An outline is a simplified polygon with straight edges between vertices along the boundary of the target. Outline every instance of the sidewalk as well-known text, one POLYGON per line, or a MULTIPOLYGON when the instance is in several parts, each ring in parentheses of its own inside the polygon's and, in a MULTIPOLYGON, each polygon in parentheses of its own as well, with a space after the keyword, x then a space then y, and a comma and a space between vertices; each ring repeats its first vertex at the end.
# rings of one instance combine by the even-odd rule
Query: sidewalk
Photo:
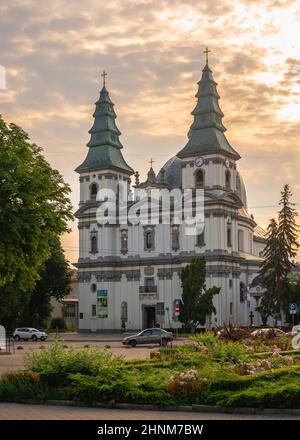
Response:
POLYGON ((253 415, 243 414, 226 414, 187 412, 140 410, 110 409, 106 409, 83 407, 73 407, 29 404, 9 403, 0 403, 0 420, 106 420, 194 420, 300 420, 299 416, 288 415, 284 414, 257 414, 253 415))

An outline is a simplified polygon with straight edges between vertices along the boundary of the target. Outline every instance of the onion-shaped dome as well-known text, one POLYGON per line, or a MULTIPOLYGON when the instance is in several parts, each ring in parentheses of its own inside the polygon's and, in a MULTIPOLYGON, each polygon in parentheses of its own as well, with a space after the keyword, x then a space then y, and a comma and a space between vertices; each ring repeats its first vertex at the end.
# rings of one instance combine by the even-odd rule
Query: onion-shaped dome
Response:
POLYGON ((162 168, 158 174, 157 179, 159 181, 163 180, 164 178, 164 182, 172 188, 181 188, 182 184, 182 168, 181 166, 182 160, 176 156, 174 156, 166 162, 166 163, 162 168))

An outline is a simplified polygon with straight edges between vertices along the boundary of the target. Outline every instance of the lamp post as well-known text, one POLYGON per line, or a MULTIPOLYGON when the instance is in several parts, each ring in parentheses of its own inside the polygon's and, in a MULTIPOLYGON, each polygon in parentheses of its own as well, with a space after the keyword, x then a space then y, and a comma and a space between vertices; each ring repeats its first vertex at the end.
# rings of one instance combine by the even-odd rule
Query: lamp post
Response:
POLYGON ((169 310, 169 307, 166 307, 167 314, 168 314, 169 327, 172 331, 171 325, 170 318, 169 310))
POLYGON ((253 322, 254 314, 252 310, 251 311, 249 315, 250 321, 250 326, 252 327, 253 326, 253 322))

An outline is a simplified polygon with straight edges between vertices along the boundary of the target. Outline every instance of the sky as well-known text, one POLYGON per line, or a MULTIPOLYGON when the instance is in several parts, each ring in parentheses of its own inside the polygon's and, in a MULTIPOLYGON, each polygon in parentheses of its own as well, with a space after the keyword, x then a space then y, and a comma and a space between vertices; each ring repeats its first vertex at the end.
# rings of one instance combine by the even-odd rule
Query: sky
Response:
MULTIPOLYGON (((43 148, 45 157, 52 166, 60 171, 72 189, 72 201, 75 211, 79 201, 79 177, 74 171, 87 154, 88 131, 92 125, 92 114, 102 83, 101 72, 105 69, 108 73, 106 82, 118 116, 117 125, 122 133, 123 154, 127 162, 145 178, 151 157, 156 172, 186 144, 197 87, 205 61, 204 50, 208 46, 211 51, 209 61, 221 97, 220 106, 225 115, 223 122, 227 129, 226 135, 229 141, 241 155, 238 165, 247 189, 249 212, 254 214, 256 222, 264 228, 277 213, 281 187, 287 182, 291 185, 294 200, 300 213, 300 0, 112 0, 108 1, 98 0, 44 0, 40 2, 29 0, 2 0, 0 7, 0 63, 6 71, 6 89, 0 90, 0 112, 6 121, 16 123, 29 133, 31 140, 43 148)), ((68 260, 75 262, 78 256, 78 233, 75 221, 71 232, 62 238, 68 260)))

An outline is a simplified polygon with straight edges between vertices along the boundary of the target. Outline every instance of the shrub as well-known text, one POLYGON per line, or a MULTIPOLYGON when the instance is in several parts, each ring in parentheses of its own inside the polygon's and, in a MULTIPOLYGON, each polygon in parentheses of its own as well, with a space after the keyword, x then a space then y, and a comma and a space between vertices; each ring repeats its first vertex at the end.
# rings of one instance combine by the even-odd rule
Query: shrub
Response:
POLYGON ((90 376, 79 374, 69 375, 70 386, 72 389, 72 395, 74 399, 82 401, 95 402, 109 402, 111 401, 118 402, 151 403, 167 405, 173 403, 171 398, 168 394, 166 388, 166 384, 161 375, 153 374, 145 374, 133 369, 119 372, 115 371, 107 370, 105 374, 94 376, 90 376))
POLYGON ((60 330, 64 330, 66 329, 66 325, 65 320, 61 317, 55 317, 51 320, 50 324, 50 328, 54 330, 58 329, 60 330))
POLYGON ((76 326, 75 326, 72 324, 68 324, 67 327, 67 331, 70 332, 76 332, 77 330, 76 326))
POLYGON ((225 341, 240 341, 243 339, 252 338, 252 336, 251 331, 247 328, 245 328, 231 324, 228 325, 224 324, 224 326, 218 329, 217 334, 219 338, 225 341))
POLYGON ((192 342, 200 347, 203 352, 203 347, 207 347, 207 354, 213 358, 222 362, 227 362, 225 361, 234 362, 238 362, 242 358, 248 355, 246 348, 242 344, 235 342, 230 341, 226 342, 222 342, 219 338, 212 333, 208 332, 191 337, 192 342))
POLYGON ((25 358, 25 367, 34 372, 38 372, 44 375, 55 375, 62 378, 71 373, 96 374, 107 368, 112 369, 120 364, 123 360, 123 356, 115 356, 109 351, 105 349, 100 349, 95 347, 91 348, 84 348, 84 347, 64 349, 63 343, 59 338, 55 338, 54 342, 50 346, 43 350, 26 353, 25 358))
POLYGON ((63 389, 50 388, 43 385, 39 374, 28 371, 22 371, 20 372, 7 373, 2 376, 0 382, 0 401, 19 401, 23 399, 36 399, 40 400, 53 399, 62 399, 66 397, 63 389))
POLYGON ((225 406, 234 407, 248 407, 271 408, 300 408, 300 387, 299 383, 287 383, 274 386, 269 385, 268 387, 261 386, 256 388, 243 390, 239 392, 228 394, 226 399, 221 403, 225 406))

